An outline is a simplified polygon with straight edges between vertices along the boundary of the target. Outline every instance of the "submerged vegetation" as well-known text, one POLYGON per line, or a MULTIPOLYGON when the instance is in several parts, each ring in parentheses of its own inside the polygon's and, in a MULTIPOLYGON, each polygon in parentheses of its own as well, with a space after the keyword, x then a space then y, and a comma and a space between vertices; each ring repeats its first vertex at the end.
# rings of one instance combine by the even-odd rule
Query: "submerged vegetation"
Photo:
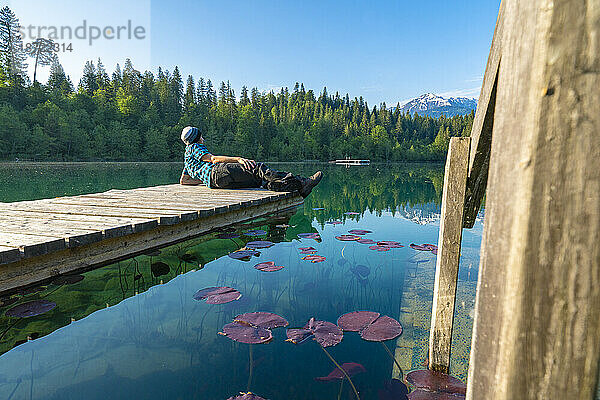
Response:
MULTIPOLYGON (((362 97, 350 98, 349 94, 329 93, 325 87, 319 94, 297 82, 291 90, 283 88, 278 92, 262 92, 257 88, 242 87, 238 97, 229 82, 216 85, 209 79, 188 76, 185 80, 177 66, 171 71, 159 67, 157 73, 136 70, 131 60, 126 59, 122 69, 118 64, 110 75, 100 60, 86 62, 80 82, 76 87, 65 73, 56 56, 52 53, 49 79, 45 84, 30 82, 25 70, 26 55, 21 44, 16 42, 1 50, 10 56, 0 58, 0 159, 21 159, 62 161, 85 160, 142 161, 181 160, 183 148, 178 136, 184 126, 193 125, 201 128, 209 148, 216 154, 233 154, 263 160, 276 161, 327 160, 346 157, 370 159, 374 161, 441 160, 445 158, 450 137, 469 135, 474 115, 435 118, 400 113, 399 107, 390 108, 385 103, 370 107, 362 97)), ((0 20, 7 29, 0 31, 0 39, 17 29, 19 19, 6 7, 0 11, 0 20)))

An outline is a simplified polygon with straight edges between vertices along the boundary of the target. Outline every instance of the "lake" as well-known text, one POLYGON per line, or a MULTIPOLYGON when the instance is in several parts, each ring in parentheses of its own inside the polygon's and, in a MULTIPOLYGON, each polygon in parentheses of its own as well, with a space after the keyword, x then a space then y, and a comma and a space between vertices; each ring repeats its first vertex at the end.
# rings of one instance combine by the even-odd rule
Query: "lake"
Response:
MULTIPOLYGON (((276 215, 261 218, 81 274, 83 279, 73 283, 56 282, 0 300, 0 399, 226 399, 248 389, 268 399, 354 399, 349 384, 340 385, 341 380, 318 380, 337 368, 313 339, 296 345, 286 341, 286 329, 304 326, 311 317, 335 323, 340 315, 357 310, 371 310, 398 320, 404 329, 398 338, 384 342, 405 373, 426 366, 436 256, 430 251, 415 251, 409 244, 437 244, 444 166, 425 164, 377 164, 352 168, 322 164, 272 164, 272 166, 306 176, 321 168, 326 176, 301 207, 276 215), (285 318, 290 326, 272 329, 273 340, 264 344, 243 344, 218 333, 238 315, 256 311, 273 312, 285 318), (18 303, 39 299, 55 302, 57 307, 41 315, 18 319, 4 314, 18 303), (224 304, 211 304, 193 299, 198 290, 211 287, 232 287, 241 293, 241 298, 224 304), (370 249, 371 244, 335 239, 356 229, 372 231, 360 236, 375 241, 395 241, 404 246, 382 251, 370 249), (227 255, 258 239, 275 243, 245 261, 227 255), (311 262, 300 249, 312 246, 325 261, 311 262), (254 269, 255 265, 270 261, 283 268, 272 273, 254 269), (299 238, 304 233, 319 234, 313 238, 299 238)), ((183 167, 177 163, 11 164, 0 164, 0 201, 9 202, 175 183, 183 167)), ((453 338, 451 373, 465 381, 467 373, 482 228, 481 217, 472 230, 464 230, 453 338)), ((383 344, 364 340, 356 332, 345 332, 342 342, 327 349, 338 363, 359 363, 364 369, 352 378, 363 400, 376 399, 385 382, 399 373, 383 344)))

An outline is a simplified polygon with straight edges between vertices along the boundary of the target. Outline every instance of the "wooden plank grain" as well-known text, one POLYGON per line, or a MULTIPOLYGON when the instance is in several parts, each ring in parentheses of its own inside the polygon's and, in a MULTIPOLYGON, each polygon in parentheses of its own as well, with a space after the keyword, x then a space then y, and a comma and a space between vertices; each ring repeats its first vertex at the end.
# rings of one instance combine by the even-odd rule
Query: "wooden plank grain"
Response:
POLYGON ((38 256, 65 249, 67 246, 65 239, 61 238, 55 238, 44 236, 38 236, 19 233, 14 233, 0 232, 0 245, 10 247, 19 248, 23 253, 23 257, 29 257, 38 256))
POLYGON ((504 33, 502 40, 502 65, 500 69, 493 130, 485 216, 468 383, 467 399, 549 399, 559 397, 577 400, 590 400, 596 397, 600 359, 600 176, 600 55, 599 47, 600 5, 599 0, 583 1, 555 0, 551 2, 526 0, 505 1, 504 33))
POLYGON ((501 2, 481 90, 471 132, 471 144, 467 185, 463 226, 468 229, 473 227, 486 190, 492 139, 492 135, 498 78, 502 53, 502 38, 504 30, 504 2, 501 2))
POLYGON ((429 369, 445 373, 449 372, 454 315, 462 233, 463 207, 465 195, 468 169, 470 138, 464 138, 452 137, 450 143, 445 169, 437 257, 429 345, 429 369))

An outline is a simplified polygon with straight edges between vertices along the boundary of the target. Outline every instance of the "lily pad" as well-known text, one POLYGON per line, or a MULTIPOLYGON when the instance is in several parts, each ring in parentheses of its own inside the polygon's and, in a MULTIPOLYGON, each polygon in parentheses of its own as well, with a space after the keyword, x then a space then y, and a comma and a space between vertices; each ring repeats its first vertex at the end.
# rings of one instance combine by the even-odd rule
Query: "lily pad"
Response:
POLYGON ((436 254, 437 252, 437 246, 430 244, 417 245, 417 244, 412 243, 408 246, 415 250, 422 251, 431 251, 436 250, 436 254))
POLYGON ((245 392, 240 392, 240 394, 234 397, 233 396, 227 399, 228 400, 268 400, 261 397, 259 396, 250 392, 244 393, 245 392))
POLYGON ((326 347, 337 345, 343 340, 343 331, 336 325, 327 321, 315 320, 315 318, 311 318, 303 328, 289 329, 287 331, 287 341, 290 341, 295 344, 300 343, 312 335, 314 338, 321 346, 326 347))
POLYGON ((192 263, 196 261, 197 261, 197 256, 193 254, 189 253, 185 253, 178 257, 182 260, 182 261, 192 263))
POLYGON ((317 250, 313 247, 300 247, 299 250, 304 251, 313 250, 317 250))
POLYGON ((157 277, 168 274, 170 272, 170 268, 169 265, 163 262, 156 262, 151 264, 151 272, 154 277, 157 277))
POLYGON ((57 277, 52 280, 52 284, 57 285, 68 285, 77 283, 83 280, 85 276, 81 275, 62 275, 57 277))
POLYGON ((306 255, 312 255, 317 253, 317 250, 304 250, 299 252, 301 253, 299 254, 306 255))
POLYGON ((241 314, 234 318, 234 321, 245 323, 251 325, 268 329, 272 329, 280 327, 285 327, 289 325, 288 321, 284 318, 276 314, 268 312, 251 312, 249 313, 241 314))
POLYGON ((370 233, 372 233, 372 231, 366 230, 357 229, 353 229, 348 231, 350 234, 357 235, 364 235, 370 233))
MULTIPOLYGON (((351 377, 356 375, 360 373, 366 372, 365 367, 358 363, 350 362, 341 364, 341 368, 345 371, 347 375, 351 377)), ((341 369, 336 367, 335 369, 326 376, 322 377, 316 377, 315 380, 324 381, 341 380, 347 378, 344 374, 341 369)))
POLYGON ((327 257, 314 254, 311 255, 308 255, 304 257, 302 257, 303 260, 307 260, 313 262, 311 263, 316 263, 325 261, 327 257))
POLYGON ((193 297, 196 301, 205 300, 207 304, 224 304, 233 301, 237 300, 242 297, 242 294, 238 291, 230 287, 211 287, 202 289, 195 293, 193 297))
POLYGON ((228 256, 234 259, 247 261, 248 260, 253 256, 259 256, 260 252, 257 251, 252 249, 246 249, 242 250, 238 250, 228 254, 228 256))
POLYGON ((380 246, 385 246, 391 248, 400 248, 405 247, 398 242, 392 241, 380 241, 376 244, 380 246))
POLYGON ((343 241, 356 241, 360 239, 361 239, 361 237, 356 235, 342 235, 334 237, 338 240, 343 241))
POLYGON ((346 212, 343 214, 348 215, 360 215, 360 213, 358 212, 346 212))
POLYGON ((345 314, 339 317, 337 322, 339 327, 345 331, 358 331, 363 340, 380 342, 396 338, 402 333, 402 328, 399 322, 388 316, 384 315, 382 316, 375 312, 367 311, 357 311, 345 314))
POLYGON ((436 250, 438 250, 438 246, 433 244, 423 244, 422 247, 424 247, 431 251, 436 250))
POLYGON ((385 246, 378 245, 374 245, 369 247, 369 249, 373 250, 382 251, 389 251, 390 249, 389 247, 385 246))
POLYGON ((222 332, 218 333, 222 335, 226 336, 235 341, 248 344, 258 344, 267 343, 273 339, 272 332, 268 329, 247 324, 242 322, 235 321, 224 326, 222 332))
POLYGON ((343 331, 347 331, 358 332, 365 328, 379 318, 380 314, 376 312, 368 311, 355 311, 343 315, 338 318, 337 324, 343 331))
POLYGON ((362 238, 355 241, 359 242, 357 243, 366 244, 374 244, 378 243, 371 239, 362 238))
POLYGON ((254 268, 261 271, 266 272, 273 272, 278 271, 284 268, 283 266, 276 266, 274 261, 269 261, 267 262, 263 262, 255 265, 254 268))
MULTIPOLYGON (((418 389, 405 396, 409 400, 463 400, 467 397, 464 395, 456 393, 436 392, 427 391, 422 389, 418 389)), ((393 398, 394 400, 397 398, 393 398)))
POLYGON ((320 207, 316 207, 311 209, 314 211, 318 211, 323 210, 325 209, 320 207))
POLYGON ((343 222, 341 221, 327 221, 324 223, 334 225, 343 224, 343 222))
POLYGON ((419 370, 408 373, 406 377, 407 382, 419 389, 426 390, 432 392, 436 392, 455 393, 465 395, 466 393, 466 384, 456 378, 444 373, 430 370, 419 370))
POLYGON ((257 249, 268 248, 274 245, 274 243, 270 241, 251 241, 246 244, 247 247, 253 249, 257 249))
POLYGON ((222 233, 218 235, 217 234, 217 238, 222 239, 232 239, 240 237, 240 235, 236 233, 222 233))
POLYGON ((19 304, 6 311, 5 315, 9 317, 25 318, 39 315, 48 312, 56 307, 56 303, 43 299, 35 300, 19 304))
POLYGON ((260 236, 265 235, 268 233, 264 230, 260 230, 260 229, 258 230, 251 230, 243 233, 246 235, 249 236, 260 236))
POLYGON ((316 240, 321 238, 319 234, 317 233, 300 233, 297 235, 299 238, 310 239, 314 239, 316 240))

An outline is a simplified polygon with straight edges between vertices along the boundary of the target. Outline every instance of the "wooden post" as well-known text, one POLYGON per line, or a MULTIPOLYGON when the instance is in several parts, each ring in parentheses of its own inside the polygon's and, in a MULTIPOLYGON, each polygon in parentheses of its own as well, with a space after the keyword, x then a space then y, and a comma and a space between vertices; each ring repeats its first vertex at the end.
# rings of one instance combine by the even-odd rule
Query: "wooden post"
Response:
POLYGON ((577 1, 563 0, 505 0, 501 66, 498 79, 487 190, 485 217, 468 382, 467 399, 593 399, 596 394, 600 356, 600 18, 600 0, 577 1))
POLYGON ((449 368, 453 321, 462 234, 465 194, 469 159, 470 138, 451 137, 445 168, 438 247, 430 334, 429 345, 429 369, 448 373, 449 368))

